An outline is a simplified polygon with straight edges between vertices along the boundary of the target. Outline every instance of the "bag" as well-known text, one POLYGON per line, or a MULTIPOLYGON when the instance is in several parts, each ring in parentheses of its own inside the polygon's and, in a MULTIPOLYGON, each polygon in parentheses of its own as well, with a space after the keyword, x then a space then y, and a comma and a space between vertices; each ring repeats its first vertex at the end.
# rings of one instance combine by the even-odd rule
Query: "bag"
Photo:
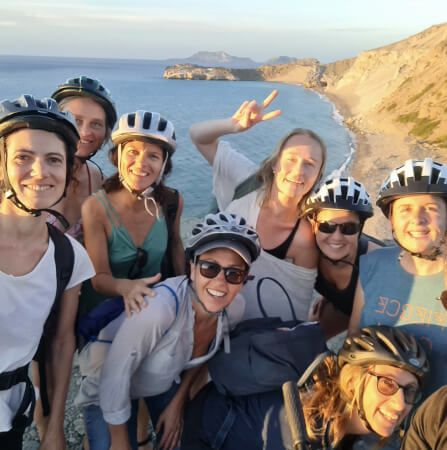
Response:
POLYGON ((49 314, 44 326, 43 333, 37 351, 33 358, 34 361, 38 362, 38 366, 40 382, 40 392, 43 414, 46 418, 50 413, 50 408, 47 389, 46 370, 45 368, 48 350, 49 350, 53 339, 56 333, 61 304, 61 300, 64 292, 72 275, 74 264, 74 252, 73 247, 68 237, 58 229, 51 224, 47 223, 49 235, 54 244, 55 248, 56 282, 57 280, 55 299, 49 314))
POLYGON ((166 197, 162 207, 165 218, 168 234, 168 242, 166 250, 161 263, 160 271, 162 275, 161 279, 163 280, 172 277, 176 275, 173 266, 171 252, 172 254, 172 240, 174 223, 176 218, 179 204, 179 193, 176 189, 166 188, 166 197))
POLYGON ((326 343, 321 325, 317 322, 283 321, 279 318, 260 318, 241 322, 230 335, 231 353, 225 353, 222 347, 208 363, 209 373, 218 390, 224 395, 241 396, 265 392, 280 388, 287 381, 298 381, 308 367, 320 353, 327 351, 326 343))

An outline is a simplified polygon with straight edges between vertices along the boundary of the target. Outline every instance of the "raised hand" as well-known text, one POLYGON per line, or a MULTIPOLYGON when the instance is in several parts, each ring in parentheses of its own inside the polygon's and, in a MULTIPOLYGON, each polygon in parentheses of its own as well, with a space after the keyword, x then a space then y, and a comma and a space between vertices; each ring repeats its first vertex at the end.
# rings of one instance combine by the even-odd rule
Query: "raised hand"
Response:
POLYGON ((264 109, 268 107, 272 101, 276 98, 278 92, 277 90, 273 90, 260 105, 254 100, 250 102, 246 101, 243 103, 232 117, 233 123, 238 127, 238 131, 244 131, 252 127, 258 123, 264 121, 277 117, 282 114, 281 110, 275 110, 268 113, 264 113, 264 109))
POLYGON ((147 286, 153 284, 159 281, 161 277, 161 273, 152 277, 149 277, 133 280, 124 279, 120 280, 120 292, 123 297, 125 306, 126 315, 130 318, 131 312, 140 313, 141 309, 147 306, 145 296, 153 297, 157 294, 147 286))

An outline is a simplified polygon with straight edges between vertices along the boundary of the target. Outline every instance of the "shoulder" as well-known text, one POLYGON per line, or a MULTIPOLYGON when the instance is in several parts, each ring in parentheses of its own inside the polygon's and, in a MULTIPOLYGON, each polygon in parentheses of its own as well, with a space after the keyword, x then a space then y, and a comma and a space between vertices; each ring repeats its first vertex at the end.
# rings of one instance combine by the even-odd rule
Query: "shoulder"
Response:
POLYGON ((74 263, 72 275, 68 284, 67 289, 77 285, 86 280, 91 278, 95 275, 95 271, 92 263, 84 247, 75 239, 67 234, 65 235, 69 240, 72 246, 74 253, 74 263))
POLYGON ((101 188, 103 181, 103 175, 100 169, 93 163, 89 161, 86 162, 88 171, 89 171, 92 185, 92 191, 95 192, 101 188))
POLYGON ((316 249, 314 235, 311 224, 307 218, 303 217, 300 220, 300 222, 292 244, 299 246, 300 248, 311 249, 316 249))

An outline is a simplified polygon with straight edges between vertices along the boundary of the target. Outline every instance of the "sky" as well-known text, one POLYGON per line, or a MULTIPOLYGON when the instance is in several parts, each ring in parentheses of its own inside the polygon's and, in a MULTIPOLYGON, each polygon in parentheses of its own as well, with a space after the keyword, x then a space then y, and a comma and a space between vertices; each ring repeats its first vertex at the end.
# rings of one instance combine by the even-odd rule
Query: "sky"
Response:
POLYGON ((198 51, 225 51, 233 56, 248 57, 260 62, 276 56, 313 57, 325 62, 357 56, 360 52, 398 41, 424 30, 430 26, 447 21, 447 0, 441 0, 262 0, 167 0, 163 1, 145 0, 0 0, 0 55, 20 55, 152 59, 185 58, 198 51))

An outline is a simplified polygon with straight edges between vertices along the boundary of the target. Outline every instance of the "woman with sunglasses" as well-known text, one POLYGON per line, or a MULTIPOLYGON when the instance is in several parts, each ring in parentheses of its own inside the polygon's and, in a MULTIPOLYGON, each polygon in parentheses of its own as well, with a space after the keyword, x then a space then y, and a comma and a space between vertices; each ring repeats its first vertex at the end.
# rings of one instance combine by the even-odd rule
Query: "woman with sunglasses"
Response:
POLYGON ((213 168, 213 191, 216 197, 218 208, 244 216, 259 234, 263 250, 261 256, 252 269, 255 278, 244 286, 244 295, 247 301, 244 319, 266 316, 279 316, 283 319, 306 319, 311 301, 315 281, 318 256, 311 227, 308 221, 302 219, 306 199, 323 174, 326 160, 326 147, 321 138, 312 131, 304 129, 294 129, 280 140, 272 154, 263 161, 260 168, 232 148, 230 144, 220 138, 225 135, 244 132, 261 122, 281 115, 280 109, 269 113, 264 112, 276 96, 278 91, 273 91, 260 106, 256 101, 244 102, 232 117, 193 124, 190 130, 191 138, 199 151, 213 168), (245 191, 244 196, 234 196, 243 184, 245 191))
POLYGON ((440 294, 444 290, 445 258, 443 247, 447 228, 447 166, 427 158, 423 160, 408 160, 404 165, 393 170, 381 186, 377 200, 377 204, 389 220, 397 246, 379 249, 361 257, 359 280, 355 295, 354 305, 349 327, 349 333, 354 334, 362 327, 380 323, 384 325, 396 326, 412 334, 418 338, 427 351, 433 375, 426 393, 430 393, 447 383, 447 349, 444 329, 447 324, 447 311, 440 299, 440 294))
MULTIPOLYGON (((372 327, 363 328, 358 337, 347 337, 337 356, 328 356, 319 363, 300 392, 299 401, 302 411, 302 422, 305 426, 300 435, 302 448, 321 449, 349 449, 358 435, 376 434, 381 438, 391 438, 411 409, 421 398, 421 391, 429 375, 429 367, 425 352, 412 336, 391 327, 372 327)), ((252 449, 295 449, 289 426, 296 428, 296 423, 287 422, 283 395, 280 390, 242 397, 225 397, 214 388, 209 390, 205 399, 200 397, 207 391, 203 389, 192 402, 202 403, 201 428, 193 430, 189 425, 190 416, 186 413, 185 432, 181 448, 185 450, 203 450, 216 447, 221 450, 252 449), (195 439, 184 442, 193 434, 195 439)))
POLYGON ((306 212, 311 222, 320 254, 317 280, 315 286, 316 291, 322 296, 313 305, 308 318, 311 321, 317 320, 321 322, 327 339, 347 329, 354 299, 354 295, 358 277, 359 256, 380 247, 361 234, 365 221, 373 215, 373 210, 370 198, 363 185, 351 178, 337 177, 325 181, 313 195, 306 201, 306 212))
MULTIPOLYGON (((56 208, 68 220, 68 228, 66 232, 79 241, 83 243, 83 236, 81 216, 81 206, 87 197, 101 188, 103 181, 103 176, 101 171, 91 159, 103 145, 109 142, 112 131, 117 119, 117 115, 114 102, 109 91, 102 85, 100 81, 86 76, 81 76, 68 80, 57 88, 51 97, 57 101, 61 111, 69 111, 74 115, 80 138, 77 150, 72 181, 68 187, 66 197, 56 208)), ((50 221, 64 232, 65 230, 53 216, 50 221)))
POLYGON ((244 307, 243 297, 237 295, 248 278, 249 267, 258 256, 260 249, 257 235, 246 223, 245 219, 224 212, 214 215, 209 215, 192 230, 192 236, 186 248, 188 275, 168 279, 154 287, 156 298, 146 298, 148 304, 145 309, 129 318, 124 314, 108 324, 99 334, 98 341, 89 343, 82 352, 80 358, 81 370, 84 374, 78 403, 85 406, 84 411, 91 450, 109 449, 111 436, 111 449, 136 449, 134 425, 135 405, 132 399, 144 398, 160 439, 161 448, 171 449, 176 446, 180 438, 183 408, 195 369, 212 357, 222 342, 229 344, 229 328, 241 319, 244 307), (178 416, 175 427, 167 426, 174 416, 178 416), (179 385, 181 374, 188 369, 194 370, 186 373, 184 381, 179 385), (106 428, 109 423, 110 435, 106 428))
POLYGON ((46 213, 59 214, 52 209, 63 197, 69 183, 79 136, 72 115, 60 112, 55 101, 51 99, 37 99, 29 95, 24 95, 15 100, 0 102, 0 274, 0 286, 2 293, 0 313, 0 449, 21 450, 23 431, 32 422, 35 399, 35 390, 28 376, 28 366, 37 350, 44 332, 48 343, 45 349, 48 372, 53 388, 48 394, 51 407, 45 434, 41 436, 41 449, 66 449, 63 427, 65 403, 71 371, 75 344, 74 330, 79 291, 82 282, 94 275, 93 267, 83 247, 71 237, 66 237, 46 222, 46 213), (65 273, 66 283, 62 292, 58 289, 62 278, 60 260, 68 257, 60 252, 71 250, 74 258, 70 273, 65 273), (48 317, 54 318, 49 329, 48 317))
POLYGON ((172 166, 171 159, 177 146, 173 124, 158 113, 141 110, 121 116, 117 129, 112 136, 115 147, 109 151, 110 159, 118 169, 117 173, 105 181, 103 189, 87 199, 82 209, 86 247, 98 274, 83 286, 81 298, 81 315, 111 296, 123 295, 127 315, 132 311, 138 312, 145 303, 144 296, 153 294, 148 285, 158 280, 155 276, 161 272, 165 255, 172 262, 175 275, 184 273, 184 254, 180 234, 180 221, 183 205, 183 198, 178 192, 165 186, 164 179, 170 173, 172 166))

